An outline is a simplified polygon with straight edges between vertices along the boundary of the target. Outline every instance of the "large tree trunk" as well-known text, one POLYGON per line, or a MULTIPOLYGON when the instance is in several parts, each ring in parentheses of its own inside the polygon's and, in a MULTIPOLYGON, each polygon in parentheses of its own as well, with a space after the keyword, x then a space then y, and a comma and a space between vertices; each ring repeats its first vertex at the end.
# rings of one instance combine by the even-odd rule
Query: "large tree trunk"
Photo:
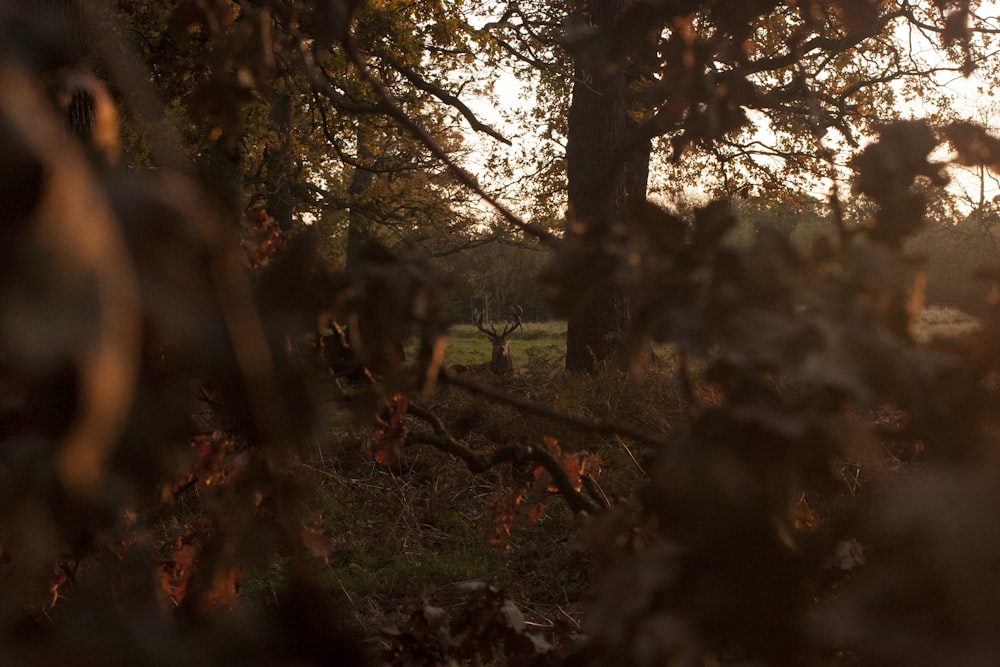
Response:
POLYGON ((236 220, 243 212, 244 173, 243 153, 238 143, 229 141, 224 136, 212 143, 201 163, 202 177, 206 186, 217 202, 223 215, 236 220))
MULTIPOLYGON (((627 87, 628 75, 622 68, 609 73, 590 71, 578 62, 568 121, 567 164, 569 211, 568 235, 580 237, 568 239, 600 258, 595 249, 607 239, 611 226, 626 219, 630 200, 640 195, 644 200, 648 150, 644 164, 639 157, 613 169, 611 158, 624 144, 632 125, 628 112, 627 87)), ((597 362, 608 359, 615 353, 630 319, 630 299, 625 290, 611 281, 611 264, 597 262, 586 277, 575 308, 568 320, 566 366, 571 371, 593 371, 597 362)), ((624 8, 626 0, 591 0, 580 5, 589 8, 588 17, 592 25, 600 27, 611 24, 624 8)))
POLYGON ((348 227, 346 251, 346 268, 349 272, 355 268, 360 260, 362 251, 369 242, 372 234, 372 221, 365 209, 363 196, 374 181, 374 173, 360 166, 373 163, 374 153, 371 144, 373 140, 371 127, 362 121, 356 123, 357 161, 359 166, 355 167, 348 189, 348 194, 351 202, 348 214, 348 227))
POLYGON ((295 165, 292 150, 292 97, 286 92, 274 92, 270 116, 272 136, 276 139, 267 147, 266 158, 266 167, 269 191, 267 205, 267 211, 276 221, 282 230, 291 230, 295 205, 294 193, 295 165))

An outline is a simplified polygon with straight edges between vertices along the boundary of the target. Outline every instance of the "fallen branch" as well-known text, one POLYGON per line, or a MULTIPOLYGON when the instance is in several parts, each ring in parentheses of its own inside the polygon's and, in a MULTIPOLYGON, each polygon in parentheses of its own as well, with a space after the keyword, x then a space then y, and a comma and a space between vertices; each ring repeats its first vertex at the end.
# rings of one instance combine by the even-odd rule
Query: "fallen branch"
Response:
POLYGON ((563 466, 554 456, 542 447, 529 443, 520 443, 504 446, 483 455, 475 451, 449 433, 439 418, 431 412, 411 403, 408 407, 408 414, 429 424, 433 432, 410 430, 407 436, 408 444, 428 444, 442 451, 453 455, 463 461, 471 472, 478 474, 505 463, 531 461, 540 465, 548 472, 559 494, 567 503, 573 512, 600 513, 605 509, 586 494, 576 489, 563 466))
POLYGON ((442 368, 438 376, 442 382, 460 387, 468 391, 494 399, 523 410, 588 432, 620 436, 655 447, 659 450, 670 446, 667 439, 644 432, 636 427, 627 424, 590 421, 535 402, 508 391, 463 377, 449 368, 442 368))

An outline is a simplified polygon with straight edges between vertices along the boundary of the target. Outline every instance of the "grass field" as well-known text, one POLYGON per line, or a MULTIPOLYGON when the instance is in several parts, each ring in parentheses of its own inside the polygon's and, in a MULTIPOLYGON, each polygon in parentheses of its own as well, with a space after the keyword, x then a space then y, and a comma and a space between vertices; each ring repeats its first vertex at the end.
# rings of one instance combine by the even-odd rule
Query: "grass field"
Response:
MULTIPOLYGON (((521 369, 536 364, 561 364, 565 355, 566 322, 557 320, 546 322, 525 322, 510 341, 510 351, 515 368, 521 369)), ((955 308, 929 307, 922 312, 917 323, 915 334, 919 341, 924 342, 936 337, 955 337, 975 330, 980 326, 976 319, 955 308)), ((445 356, 446 363, 450 365, 470 365, 490 362, 491 346, 485 335, 470 324, 459 324, 451 328, 445 356)))
MULTIPOLYGON (((534 363, 552 363, 562 361, 565 351, 566 321, 550 321, 548 322, 525 322, 510 340, 510 352, 515 368, 521 368, 534 363)), ((451 328, 445 355, 446 363, 450 365, 471 365, 489 362, 491 357, 491 345, 486 336, 471 324, 460 324, 451 328)))
POLYGON ((964 335, 978 329, 980 325, 977 319, 955 308, 935 307, 929 307, 922 312, 918 320, 915 335, 919 341, 924 342, 934 338, 953 337, 964 335))

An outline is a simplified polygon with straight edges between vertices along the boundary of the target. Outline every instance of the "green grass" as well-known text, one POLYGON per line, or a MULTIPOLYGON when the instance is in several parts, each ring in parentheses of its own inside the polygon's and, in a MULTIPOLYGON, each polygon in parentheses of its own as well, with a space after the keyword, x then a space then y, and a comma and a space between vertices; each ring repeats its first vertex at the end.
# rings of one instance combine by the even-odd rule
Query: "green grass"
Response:
POLYGON ((955 308, 935 307, 930 307, 923 310, 918 320, 915 335, 919 341, 925 342, 935 338, 944 338, 961 336, 979 329, 980 324, 977 319, 955 308))
MULTIPOLYGON (((510 340, 510 351, 514 366, 519 369, 542 362, 555 363, 561 361, 565 354, 566 321, 550 321, 548 322, 525 322, 510 340)), ((471 365, 488 363, 491 359, 492 349, 489 339, 473 325, 469 324, 453 325, 449 332, 448 341, 445 353, 445 363, 449 365, 471 365)), ((415 358, 415 340, 406 350, 408 358, 415 358)))
MULTIPOLYGON (((515 368, 521 369, 542 363, 559 365, 565 357, 566 322, 557 320, 546 322, 525 322, 510 340, 510 351, 515 368)), ((486 336, 470 324, 455 325, 450 329, 444 361, 450 365, 470 365, 488 363, 491 357, 491 346, 486 336)), ((929 307, 922 312, 918 319, 916 333, 918 340, 926 341, 936 337, 959 336, 975 330, 980 326, 978 320, 955 308, 929 307)), ((665 345, 655 345, 656 351, 662 357, 670 357, 670 347, 665 345)))
POLYGON ((468 580, 496 578, 503 568, 501 555, 484 540, 481 531, 457 508, 427 502, 424 496, 432 485, 418 472, 403 477, 372 468, 365 491, 343 494, 344 489, 331 489, 334 493, 326 495, 323 516, 334 546, 326 579, 332 587, 341 588, 353 595, 389 595, 409 598, 420 594, 422 587, 468 580))

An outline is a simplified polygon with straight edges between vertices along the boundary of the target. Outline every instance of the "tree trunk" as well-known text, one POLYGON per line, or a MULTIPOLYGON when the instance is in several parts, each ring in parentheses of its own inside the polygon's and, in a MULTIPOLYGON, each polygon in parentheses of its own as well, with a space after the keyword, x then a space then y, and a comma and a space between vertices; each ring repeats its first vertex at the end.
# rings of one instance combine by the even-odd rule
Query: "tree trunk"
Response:
MULTIPOLYGON (((568 120, 567 163, 569 220, 568 240, 593 253, 607 239, 612 226, 625 220, 630 199, 638 196, 639 182, 644 199, 648 152, 645 163, 611 170, 610 158, 624 144, 632 124, 628 114, 627 86, 628 76, 622 68, 608 73, 589 71, 578 61, 568 120)), ((612 283, 609 274, 613 267, 605 261, 606 266, 592 265, 575 308, 568 319, 566 365, 567 370, 593 372, 596 363, 610 358, 617 349, 630 318, 630 299, 624 289, 612 283)), ((590 0, 579 7, 589 7, 589 21, 596 27, 610 25, 624 9, 625 0, 590 0)))
POLYGON ((293 187, 295 175, 294 161, 292 151, 292 97, 286 92, 274 92, 270 116, 271 132, 275 140, 267 149, 266 166, 269 192, 267 204, 267 211, 276 221, 282 230, 291 230, 294 213, 294 196, 293 187))
POLYGON ((372 130, 362 120, 356 123, 357 161, 359 166, 355 167, 348 189, 350 204, 348 215, 348 228, 346 254, 346 268, 349 272, 356 267, 365 246, 370 240, 372 232, 372 221, 364 209, 363 196, 374 181, 374 173, 360 166, 372 163, 374 153, 371 148, 372 130))
POLYGON ((223 215, 236 219, 243 213, 244 178, 243 165, 243 155, 238 143, 229 141, 224 136, 211 144, 201 166, 203 180, 219 205, 223 215))

